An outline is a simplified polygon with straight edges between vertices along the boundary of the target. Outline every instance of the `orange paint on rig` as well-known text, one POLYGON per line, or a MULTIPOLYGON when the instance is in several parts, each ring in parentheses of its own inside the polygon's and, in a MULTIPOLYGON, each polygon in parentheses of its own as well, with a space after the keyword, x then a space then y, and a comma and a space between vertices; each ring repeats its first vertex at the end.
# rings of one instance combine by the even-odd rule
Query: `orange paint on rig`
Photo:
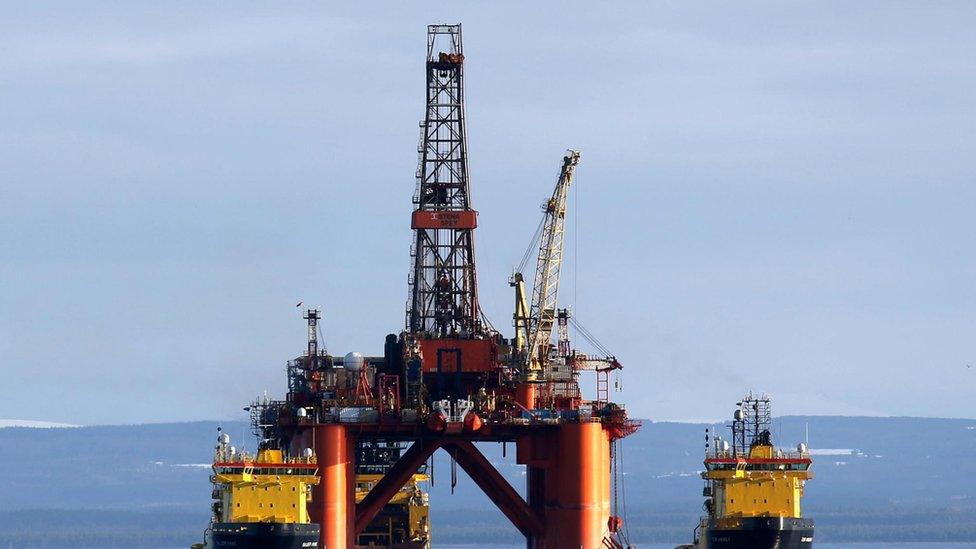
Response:
POLYGON ((536 388, 537 384, 533 383, 520 383, 516 388, 516 401, 527 409, 531 410, 535 408, 536 396, 536 388))
POLYGON ((313 493, 313 520, 320 524, 320 547, 331 549, 346 549, 354 546, 355 497, 355 441, 348 433, 345 426, 337 424, 321 424, 314 427, 315 450, 321 478, 313 493))
POLYGON ((472 411, 465 416, 464 423, 464 428, 466 431, 473 432, 480 430, 484 423, 480 416, 476 412, 472 411))
POLYGON ((422 372, 427 373, 440 373, 449 374, 471 372, 491 372, 498 369, 498 351, 495 342, 489 339, 424 339, 420 340, 420 344, 422 356, 422 372))
POLYGON ((570 547, 588 549, 604 548, 604 540, 608 533, 607 525, 611 513, 609 482, 610 472, 609 439, 601 424, 596 422, 574 424, 565 424, 559 428, 555 466, 547 472, 546 516, 546 533, 543 549, 570 547))

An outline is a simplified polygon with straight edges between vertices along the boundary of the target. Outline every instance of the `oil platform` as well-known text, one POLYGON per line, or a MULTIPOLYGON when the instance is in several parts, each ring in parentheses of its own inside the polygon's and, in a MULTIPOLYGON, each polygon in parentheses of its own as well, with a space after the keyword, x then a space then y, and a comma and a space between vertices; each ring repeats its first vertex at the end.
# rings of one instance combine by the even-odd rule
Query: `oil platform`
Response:
POLYGON ((591 356, 571 349, 567 327, 576 320, 557 306, 568 191, 581 154, 570 150, 562 160, 556 184, 543 209, 543 218, 536 233, 538 253, 531 290, 519 269, 508 282, 515 289, 514 336, 507 339, 494 329, 479 307, 475 247, 478 214, 471 202, 464 99, 464 56, 460 25, 432 25, 427 28, 426 109, 421 131, 411 226, 413 233, 405 329, 385 337, 382 356, 332 355, 320 347, 317 335, 318 310, 306 310, 309 332, 307 351, 287 365, 289 390, 285 399, 267 402, 262 411, 279 448, 288 456, 314 455, 319 477, 310 490, 309 521, 319 524, 320 548, 341 549, 356 547, 388 504, 411 482, 436 450, 445 450, 525 537, 529 549, 624 547, 622 521, 612 502, 612 447, 640 426, 610 399, 610 374, 622 366, 613 356, 591 356), (475 442, 510 443, 516 448, 518 463, 527 467, 524 499, 477 448, 475 442), (375 454, 376 448, 396 448, 395 456, 364 486, 362 456, 375 454), (579 382, 581 371, 596 372, 596 399, 584 400, 579 382))

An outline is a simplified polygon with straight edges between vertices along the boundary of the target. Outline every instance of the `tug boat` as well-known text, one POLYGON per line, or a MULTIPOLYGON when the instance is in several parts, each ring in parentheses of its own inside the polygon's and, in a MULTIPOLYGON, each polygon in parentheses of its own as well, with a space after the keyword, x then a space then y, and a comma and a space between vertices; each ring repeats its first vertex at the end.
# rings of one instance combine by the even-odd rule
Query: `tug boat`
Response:
POLYGON ((192 545, 192 549, 228 548, 245 549, 314 549, 319 547, 319 525, 310 521, 307 505, 311 498, 311 487, 320 481, 314 456, 308 451, 305 456, 296 458, 285 457, 281 449, 263 447, 254 455, 239 453, 230 444, 230 437, 225 433, 218 436, 213 465, 212 521, 205 534, 205 543, 192 545))
POLYGON ((706 454, 702 476, 706 483, 703 490, 705 515, 696 528, 693 545, 681 545, 678 549, 808 549, 813 547, 814 521, 802 516, 800 505, 806 481, 812 478, 810 454, 805 444, 799 444, 794 452, 775 448, 770 432, 771 414, 769 397, 750 394, 739 403, 733 417, 731 443, 716 436, 708 447, 708 434, 706 430, 706 454))

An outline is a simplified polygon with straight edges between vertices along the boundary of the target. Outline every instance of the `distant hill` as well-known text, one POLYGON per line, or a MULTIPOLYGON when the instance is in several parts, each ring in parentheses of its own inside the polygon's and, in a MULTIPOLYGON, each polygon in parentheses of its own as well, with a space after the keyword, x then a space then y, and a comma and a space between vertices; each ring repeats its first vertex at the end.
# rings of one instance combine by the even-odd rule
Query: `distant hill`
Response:
POLYGON ((4 419, 0 419, 0 428, 19 427, 44 428, 56 428, 79 427, 79 425, 46 421, 30 420, 4 419))
MULTIPOLYGON (((135 539, 145 547, 182 546, 198 539, 208 519, 210 460, 217 422, 42 429, 14 427, 0 429, 0 495, 0 546, 98 547, 131 546, 135 539)), ((784 417, 775 419, 774 436, 778 444, 789 447, 802 440, 809 425, 811 449, 829 454, 814 456, 816 478, 808 484, 805 511, 818 522, 818 538, 825 541, 924 540, 976 541, 976 420, 906 418, 822 417, 784 417)), ((625 483, 617 501, 626 502, 627 522, 633 542, 688 540, 702 504, 700 477, 704 424, 646 422, 640 431, 621 444, 625 483)), ((431 495, 435 540, 442 542, 478 541, 488 535, 499 542, 519 540, 516 531, 462 472, 452 496, 448 457, 438 452, 431 495)), ((485 444, 482 449, 517 489, 524 484, 524 471, 514 463, 514 447, 503 460, 501 444, 485 444)), ((239 444, 246 425, 230 421, 222 426, 239 444)))

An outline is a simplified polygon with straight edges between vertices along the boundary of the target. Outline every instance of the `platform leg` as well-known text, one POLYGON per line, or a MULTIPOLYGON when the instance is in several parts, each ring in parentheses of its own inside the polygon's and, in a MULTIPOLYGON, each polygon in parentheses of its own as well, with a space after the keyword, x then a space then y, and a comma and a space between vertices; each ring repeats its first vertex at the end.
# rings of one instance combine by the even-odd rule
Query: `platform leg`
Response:
MULTIPOLYGON (((526 487, 527 503, 539 517, 545 517, 545 478, 546 470, 541 467, 526 465, 526 487)), ((543 547, 544 538, 536 536, 526 536, 526 549, 538 549, 543 547)))
POLYGON ((557 451, 551 467, 547 471, 545 503, 545 541, 535 546, 547 549, 567 548, 596 549, 604 547, 604 539, 609 536, 608 521, 610 514, 610 449, 609 438, 599 422, 561 425, 557 438, 557 451))
POLYGON ((347 431, 346 426, 335 424, 325 424, 314 427, 314 445, 319 468, 320 481, 313 491, 313 519, 320 524, 320 549, 351 549, 354 543, 355 493, 355 439, 347 431))

